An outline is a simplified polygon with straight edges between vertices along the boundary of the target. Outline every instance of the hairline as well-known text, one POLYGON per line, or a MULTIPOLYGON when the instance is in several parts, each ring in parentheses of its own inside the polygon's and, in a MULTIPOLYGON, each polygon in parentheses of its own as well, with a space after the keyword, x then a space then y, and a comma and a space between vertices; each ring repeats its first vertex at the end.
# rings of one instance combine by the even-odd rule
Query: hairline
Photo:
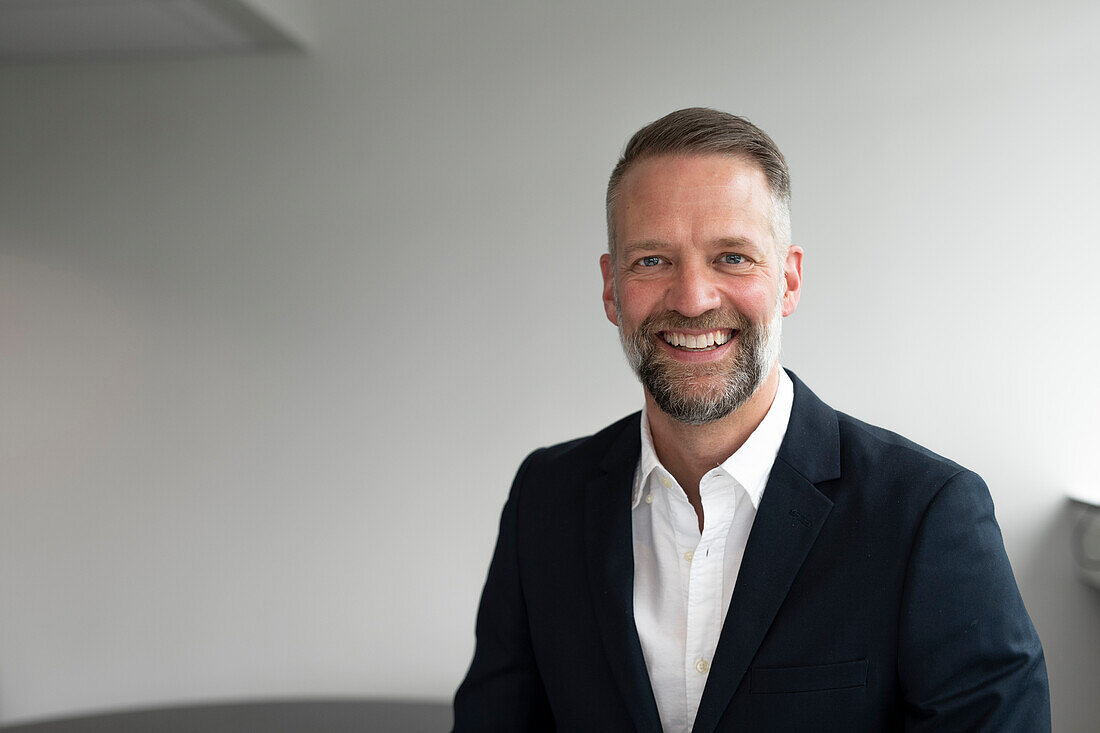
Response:
POLYGON ((678 149, 655 151, 637 156, 619 170, 617 178, 614 170, 606 194, 606 211, 608 242, 608 249, 613 265, 616 255, 616 233, 614 217, 622 184, 628 174, 638 163, 659 158, 698 157, 708 157, 715 156, 743 162, 752 166, 764 176, 771 204, 768 208, 767 216, 774 249, 780 260, 784 259, 791 245, 790 236, 790 210, 789 193, 786 197, 774 188, 764 166, 749 153, 741 150, 710 150, 703 148, 682 148, 678 149))

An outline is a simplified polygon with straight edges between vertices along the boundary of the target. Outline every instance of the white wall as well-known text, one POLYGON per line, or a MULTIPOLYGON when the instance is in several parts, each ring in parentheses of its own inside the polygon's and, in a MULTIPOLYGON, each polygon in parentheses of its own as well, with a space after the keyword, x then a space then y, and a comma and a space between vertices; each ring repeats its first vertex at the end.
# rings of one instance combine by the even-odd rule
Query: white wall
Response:
POLYGON ((0 722, 167 701, 292 695, 449 696, 469 663, 475 609, 511 474, 529 449, 595 430, 641 404, 600 305, 597 260, 603 246, 602 188, 620 147, 636 127, 679 106, 705 104, 744 114, 769 130, 787 154, 794 174, 794 237, 807 250, 801 309, 786 324, 784 361, 837 408, 897 430, 981 472, 990 484, 1022 591, 1047 650, 1057 730, 1090 731, 1100 711, 1100 595, 1072 578, 1065 488, 1095 479, 1097 387, 1100 164, 1097 3, 816 3, 423 3, 330 1, 318 4, 312 52, 247 58, 0 66, 0 722))

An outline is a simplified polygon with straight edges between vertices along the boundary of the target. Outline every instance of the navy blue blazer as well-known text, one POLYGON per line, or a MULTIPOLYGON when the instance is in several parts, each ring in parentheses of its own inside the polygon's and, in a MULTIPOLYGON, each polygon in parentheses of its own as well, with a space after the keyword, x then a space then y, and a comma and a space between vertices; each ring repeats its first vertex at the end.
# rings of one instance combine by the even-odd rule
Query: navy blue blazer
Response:
MULTIPOLYGON (((693 729, 695 733, 718 731, 1049 731, 1050 721, 1047 678, 1041 645, 1023 604, 1004 550, 988 489, 979 476, 899 436, 833 411, 792 374, 795 389, 792 415, 753 525, 693 729)), ((503 511, 498 541, 478 612, 475 655, 454 700, 455 731, 661 731, 660 722, 633 616, 632 481, 640 451, 639 414, 633 414, 593 436, 534 452, 522 463, 503 511)))

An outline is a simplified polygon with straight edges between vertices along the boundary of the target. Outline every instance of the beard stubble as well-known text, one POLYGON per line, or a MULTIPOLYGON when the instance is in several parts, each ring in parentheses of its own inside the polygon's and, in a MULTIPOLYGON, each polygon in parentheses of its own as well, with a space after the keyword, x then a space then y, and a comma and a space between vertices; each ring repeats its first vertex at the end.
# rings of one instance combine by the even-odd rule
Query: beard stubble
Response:
POLYGON ((771 320, 762 324, 753 322, 743 314, 732 309, 714 310, 695 318, 689 318, 673 311, 648 316, 631 334, 623 331, 621 314, 619 330, 621 342, 628 361, 641 382, 662 411, 678 421, 693 425, 707 424, 727 416, 742 406, 763 384, 778 357, 780 349, 782 292, 779 292, 771 320), (656 344, 660 332, 695 329, 709 331, 734 328, 734 353, 717 362, 700 364, 687 364, 670 359, 656 344))

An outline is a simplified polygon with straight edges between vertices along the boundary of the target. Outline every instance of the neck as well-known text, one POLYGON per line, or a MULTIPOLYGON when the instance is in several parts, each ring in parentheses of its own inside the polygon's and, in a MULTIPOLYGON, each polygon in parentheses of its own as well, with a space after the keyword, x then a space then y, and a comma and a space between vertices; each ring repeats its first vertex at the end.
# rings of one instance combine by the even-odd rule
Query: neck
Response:
POLYGON ((693 505, 699 504, 699 482, 704 474, 723 462, 740 448, 765 417, 777 392, 779 379, 777 362, 755 393, 740 407, 729 415, 716 421, 702 425, 691 425, 677 421, 661 410, 646 391, 647 414, 655 451, 662 465, 675 477, 693 505))

